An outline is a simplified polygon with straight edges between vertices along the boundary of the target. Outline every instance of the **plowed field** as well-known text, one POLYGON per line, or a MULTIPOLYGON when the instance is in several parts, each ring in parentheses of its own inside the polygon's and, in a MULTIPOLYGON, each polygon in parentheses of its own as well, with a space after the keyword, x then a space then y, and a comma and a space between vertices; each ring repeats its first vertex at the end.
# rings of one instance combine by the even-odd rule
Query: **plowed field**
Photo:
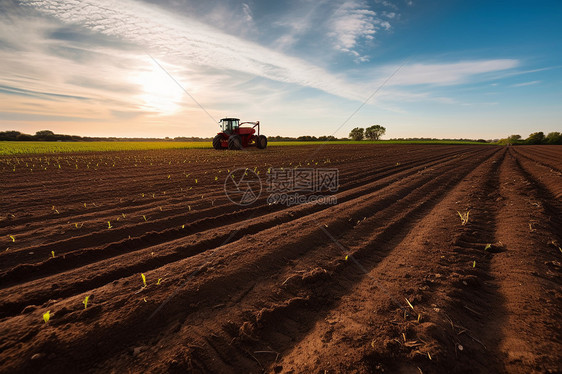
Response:
POLYGON ((382 372, 427 373, 460 372, 562 372, 562 147, 558 146, 335 145, 318 148, 312 146, 276 147, 261 151, 167 150, 0 157, 0 371, 6 373, 68 372, 133 373, 149 372, 286 373, 382 372), (338 168, 339 182, 336 206, 311 203, 292 206, 266 203, 266 189, 254 204, 240 207, 227 199, 223 187, 226 175, 237 167, 257 171, 264 182, 269 168, 338 168))

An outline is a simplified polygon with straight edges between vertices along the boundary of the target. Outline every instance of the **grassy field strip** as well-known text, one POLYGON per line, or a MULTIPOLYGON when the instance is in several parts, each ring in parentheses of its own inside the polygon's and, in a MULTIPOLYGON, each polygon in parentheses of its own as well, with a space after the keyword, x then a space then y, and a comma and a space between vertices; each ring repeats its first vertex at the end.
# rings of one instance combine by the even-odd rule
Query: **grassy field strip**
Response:
MULTIPOLYGON (((121 141, 95 142, 71 142, 11 141, 4 141, 0 143, 0 155, 11 155, 32 154, 55 153, 86 152, 99 151, 119 151, 142 150, 173 149, 211 149, 211 142, 168 142, 164 141, 128 142, 121 141)), ((443 144, 447 145, 458 144, 491 144, 487 143, 437 140, 433 141, 403 141, 383 140, 381 141, 331 141, 326 143, 331 145, 340 144, 443 144)), ((315 141, 283 141, 279 142, 269 142, 269 146, 311 145, 320 145, 327 142, 315 141)))

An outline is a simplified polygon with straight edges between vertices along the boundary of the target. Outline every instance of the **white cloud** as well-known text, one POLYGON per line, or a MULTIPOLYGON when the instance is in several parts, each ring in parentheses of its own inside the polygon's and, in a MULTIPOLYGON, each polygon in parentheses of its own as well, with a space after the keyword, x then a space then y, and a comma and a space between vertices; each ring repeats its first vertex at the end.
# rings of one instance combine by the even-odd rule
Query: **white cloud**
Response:
POLYGON ((245 3, 242 4, 242 9, 244 16, 245 20, 248 22, 252 22, 253 20, 253 14, 251 9, 249 5, 245 3))
MULTIPOLYGON (((519 65, 518 60, 512 59, 494 59, 488 60, 465 61, 453 63, 434 63, 430 64, 418 63, 407 65, 401 68, 399 72, 389 83, 391 85, 417 85, 421 84, 444 85, 449 85, 467 83, 477 75, 487 73, 512 69, 519 65)), ((379 70, 383 76, 388 76, 398 68, 395 66, 388 66, 379 70)))
POLYGON ((524 82, 522 83, 514 84, 510 87, 520 87, 534 85, 539 83, 542 81, 536 80, 534 81, 524 82))
POLYGON ((367 8, 364 3, 354 0, 348 0, 343 3, 335 12, 330 21, 330 31, 328 35, 334 39, 334 48, 341 51, 350 53, 357 56, 360 54, 355 50, 361 40, 372 40, 378 29, 382 28, 389 29, 390 25, 387 21, 383 21, 377 18, 375 12, 367 8))

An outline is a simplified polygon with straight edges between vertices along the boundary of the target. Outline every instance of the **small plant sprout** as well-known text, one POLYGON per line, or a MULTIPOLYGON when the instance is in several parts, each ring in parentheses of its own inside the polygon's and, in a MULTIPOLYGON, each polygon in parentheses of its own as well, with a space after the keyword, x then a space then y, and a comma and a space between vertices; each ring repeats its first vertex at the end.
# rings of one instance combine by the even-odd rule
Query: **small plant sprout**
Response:
POLYGON ((88 302, 89 298, 89 296, 85 296, 85 297, 82 303, 84 304, 84 309, 88 308, 87 307, 88 302))
POLYGON ((461 223, 463 226, 467 224, 469 220, 469 217, 470 209, 463 214, 461 212, 457 211, 458 214, 461 220, 461 223))
POLYGON ((122 218, 126 218, 126 216, 123 212, 122 214, 122 218))
POLYGON ((349 256, 350 255, 346 255, 345 258, 346 262, 348 260, 349 256))
POLYGON ((195 179, 195 183, 197 184, 198 183, 198 179, 196 177, 195 179))
POLYGON ((475 268, 476 264, 476 263, 474 260, 472 265, 474 265, 471 267, 475 268))
POLYGON ((218 180, 218 176, 215 176, 214 180, 217 181, 218 180))
POLYGON ((51 251, 52 258, 55 258, 55 252, 53 251, 51 251))
POLYGON ((147 300, 145 296, 143 299, 146 304, 147 300))
POLYGON ((147 287, 146 278, 144 274, 142 273, 141 272, 141 276, 144 286, 142 287, 147 287))
POLYGON ((487 244, 486 245, 484 249, 486 251, 490 249, 491 249, 492 245, 489 243, 487 244))
POLYGON ((108 229, 111 229, 112 227, 110 221, 107 221, 108 225, 108 229))
POLYGON ((181 227, 183 230, 185 228, 185 224, 184 223, 181 227))
POLYGON ((429 352, 427 353, 429 360, 432 360, 432 358, 429 352))
POLYGON ((50 319, 50 311, 47 311, 47 312, 43 314, 43 319, 45 323, 48 323, 50 319))
POLYGON ((157 283, 157 285, 160 285, 162 280, 162 278, 158 278, 157 283))
POLYGON ((15 236, 11 235, 8 236, 11 238, 12 242, 15 242, 15 236))
POLYGON ((406 301, 409 306, 413 311, 414 309, 414 307, 413 306, 407 298, 405 298, 406 301))
POLYGON ((145 222, 147 221, 147 219, 145 215, 142 216, 145 222))

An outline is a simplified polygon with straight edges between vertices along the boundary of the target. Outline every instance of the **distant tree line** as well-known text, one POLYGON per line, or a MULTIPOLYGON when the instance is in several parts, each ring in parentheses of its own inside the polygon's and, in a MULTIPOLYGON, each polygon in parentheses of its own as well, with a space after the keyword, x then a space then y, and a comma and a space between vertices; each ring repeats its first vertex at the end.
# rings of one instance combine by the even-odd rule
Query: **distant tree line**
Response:
POLYGON ((536 132, 529 135, 528 139, 524 139, 519 135, 512 135, 507 138, 499 140, 497 144, 508 145, 538 145, 543 144, 558 145, 562 145, 562 133, 558 132, 550 132, 545 136, 543 132, 536 132))
POLYGON ((56 134, 48 129, 36 132, 34 136, 16 131, 6 131, 0 132, 0 141, 77 141, 211 141, 213 138, 187 137, 179 137, 171 138, 167 137, 163 138, 132 138, 110 137, 83 137, 75 135, 56 134))

